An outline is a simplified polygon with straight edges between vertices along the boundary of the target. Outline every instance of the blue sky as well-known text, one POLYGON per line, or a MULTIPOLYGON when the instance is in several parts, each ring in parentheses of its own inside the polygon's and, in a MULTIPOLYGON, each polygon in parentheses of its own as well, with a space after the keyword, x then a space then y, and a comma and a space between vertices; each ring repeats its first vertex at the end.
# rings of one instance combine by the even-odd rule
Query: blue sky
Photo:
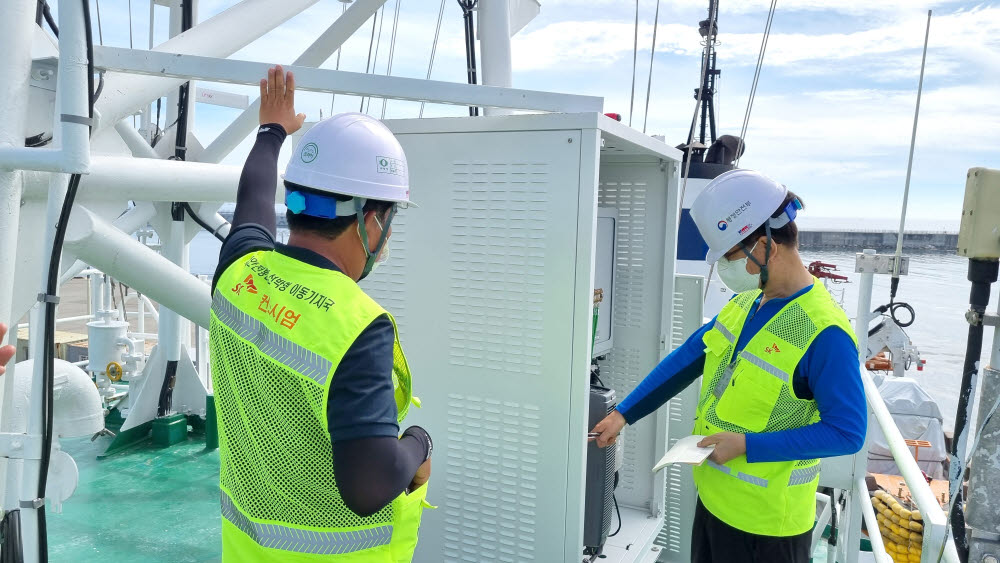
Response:
MULTIPOLYGON (((807 203, 806 217, 870 218, 887 227, 899 219, 927 8, 934 10, 908 212, 915 227, 935 220, 958 224, 967 169, 976 165, 1000 169, 1000 3, 909 0, 781 0, 778 5, 747 136, 747 151, 740 166, 760 169, 797 191, 807 203)), ((543 0, 540 15, 512 39, 515 87, 603 96, 606 110, 629 116, 635 5, 631 0, 543 0)), ((671 146, 683 142, 691 119, 700 61, 698 21, 707 17, 707 0, 661 0, 646 132, 664 135, 671 146)), ((769 3, 765 0, 721 0, 718 115, 721 133, 739 134, 769 3)), ((289 64, 342 12, 340 1, 320 0, 317 4, 235 54, 233 58, 289 64)), ((429 0, 402 0, 392 74, 422 78, 426 72, 439 2, 429 0)), ((453 0, 447 0, 433 79, 465 82, 465 60, 461 11, 453 0)), ((633 126, 642 127, 656 0, 639 0, 639 45, 633 126)), ((127 0, 101 0, 105 44, 128 46, 127 0)), ((204 145, 215 137, 238 111, 198 104, 195 133, 204 145)), ((340 69, 364 72, 371 33, 370 23, 348 40, 341 57, 340 69)), ((303 93, 298 104, 311 121, 330 114, 331 96, 303 93)), ((133 27, 136 44, 146 46, 149 6, 144 0, 132 0, 133 27)), ((385 74, 395 0, 388 0, 376 70, 385 74)), ((236 0, 200 0, 199 21, 234 5, 236 0)), ((416 117, 419 104, 389 101, 385 117, 416 117)), ((462 108, 429 105, 424 116, 463 115, 462 108)), ((358 98, 337 96, 333 111, 358 111, 358 98)), ((166 38, 166 8, 157 7, 156 43, 166 38)), ((239 165, 250 148, 247 140, 225 162, 239 165)), ((255 89, 206 84, 217 89, 253 94, 255 89)), ((382 117, 382 102, 372 101, 369 113, 382 117)), ((323 66, 334 68, 336 56, 323 66)))

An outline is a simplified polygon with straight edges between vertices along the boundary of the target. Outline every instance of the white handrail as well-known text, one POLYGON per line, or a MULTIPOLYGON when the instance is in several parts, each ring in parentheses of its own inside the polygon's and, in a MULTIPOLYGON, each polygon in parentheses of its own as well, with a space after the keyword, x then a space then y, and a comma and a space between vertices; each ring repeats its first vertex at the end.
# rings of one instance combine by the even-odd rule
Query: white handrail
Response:
MULTIPOLYGON (((886 550, 878 527, 878 523, 872 506, 870 502, 865 502, 864 497, 861 494, 859 500, 868 535, 871 542, 873 555, 877 563, 893 563, 886 550)), ((855 482, 855 487, 858 492, 867 491, 867 486, 864 478, 860 478, 855 482)))
POLYGON ((946 535, 947 518, 940 506, 911 453, 884 402, 870 374, 862 361, 861 374, 868 403, 885 437, 894 460, 923 518, 924 525, 922 551, 922 561, 936 561, 942 547, 942 542, 947 541, 944 551, 943 560, 949 563, 960 563, 956 549, 950 537, 946 535))

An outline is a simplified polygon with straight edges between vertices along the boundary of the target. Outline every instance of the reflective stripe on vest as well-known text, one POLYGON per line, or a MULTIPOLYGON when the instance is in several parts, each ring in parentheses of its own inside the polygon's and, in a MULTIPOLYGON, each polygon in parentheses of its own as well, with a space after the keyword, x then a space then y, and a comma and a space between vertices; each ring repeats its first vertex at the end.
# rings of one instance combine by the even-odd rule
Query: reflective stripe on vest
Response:
MULTIPOLYGON (((787 384, 788 382, 788 375, 781 370, 755 355, 744 351, 739 354, 739 358, 747 361, 787 384)), ((734 362, 727 369, 723 376, 719 381, 714 390, 714 394, 716 398, 720 398, 730 383, 734 372, 735 364, 734 362)))
POLYGON ((731 468, 716 463, 710 460, 706 460, 707 465, 710 467, 746 482, 761 487, 766 488, 768 485, 768 480, 741 472, 734 472, 731 468))
POLYGON ((720 322, 717 320, 714 324, 713 328, 717 330, 722 333, 725 338, 731 343, 729 344, 735 344, 736 342, 735 336, 720 322))
POLYGON ((800 485, 809 483, 815 479, 820 473, 820 465, 814 465, 816 466, 792 470, 788 483, 789 486, 800 485))
POLYGON ((213 311, 221 322, 238 334, 240 338, 250 342, 276 361, 291 368, 321 385, 325 384, 332 367, 332 362, 277 334, 260 322, 242 311, 217 291, 213 297, 213 311))
POLYGON ((740 353, 740 358, 745 360, 785 383, 789 383, 788 374, 771 364, 755 355, 745 351, 740 353))
POLYGON ((389 544, 393 529, 392 524, 366 530, 348 531, 314 531, 274 524, 264 524, 252 521, 240 512, 231 499, 224 491, 220 491, 222 516, 262 547, 302 553, 330 555, 350 553, 389 544))

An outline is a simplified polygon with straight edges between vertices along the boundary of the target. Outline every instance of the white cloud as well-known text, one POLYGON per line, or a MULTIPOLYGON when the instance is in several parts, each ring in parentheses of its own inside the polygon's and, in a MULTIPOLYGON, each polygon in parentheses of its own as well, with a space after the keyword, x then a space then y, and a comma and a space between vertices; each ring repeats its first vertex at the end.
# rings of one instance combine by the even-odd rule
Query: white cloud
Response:
MULTIPOLYGON (((857 15, 887 13, 896 13, 903 11, 923 10, 953 5, 959 0, 881 0, 877 1, 865 0, 838 0, 834 2, 827 0, 783 0, 777 4, 777 12, 827 12, 857 15)), ((720 19, 727 15, 766 12, 771 4, 770 0, 740 0, 738 1, 720 2, 720 19)), ((614 6, 620 8, 625 4, 622 0, 543 0, 543 10, 556 8, 565 9, 614 6)), ((668 4, 674 9, 698 10, 707 13, 708 2, 704 0, 674 0, 670 2, 661 1, 661 9, 665 9, 668 4)), ((652 14, 656 4, 656 0, 640 0, 640 12, 652 14)))
MULTIPOLYGON (((820 61, 825 66, 846 61, 863 61, 873 73, 882 74, 904 64, 907 71, 919 67, 919 58, 897 58, 900 53, 922 47, 926 21, 923 17, 909 16, 901 20, 875 28, 844 33, 771 32, 765 58, 765 65, 785 67, 820 61)), ((635 35, 634 23, 623 21, 562 21, 516 36, 512 46, 515 66, 520 69, 541 69, 555 67, 586 67, 594 65, 605 66, 629 60, 634 47, 635 35)), ((936 16, 932 22, 927 74, 952 74, 960 69, 962 61, 970 60, 998 69, 1000 57, 1000 7, 979 7, 936 16)), ((696 26, 673 23, 659 26, 657 33, 657 52, 699 57, 702 51, 696 26)), ((721 45, 717 48, 720 64, 755 65, 761 42, 761 33, 727 33, 720 36, 721 45)), ((647 53, 652 40, 653 25, 640 22, 638 37, 639 50, 647 53)))

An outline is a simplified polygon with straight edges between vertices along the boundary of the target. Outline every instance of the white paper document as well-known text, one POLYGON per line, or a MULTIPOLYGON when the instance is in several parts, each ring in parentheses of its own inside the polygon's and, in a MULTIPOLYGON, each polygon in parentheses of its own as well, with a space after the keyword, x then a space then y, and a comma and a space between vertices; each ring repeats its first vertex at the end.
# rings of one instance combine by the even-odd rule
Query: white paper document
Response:
POLYGON ((698 447, 697 445, 705 436, 697 435, 693 435, 681 439, 676 442, 674 446, 669 449, 653 469, 654 473, 673 463, 683 463, 691 465, 700 465, 703 461, 709 457, 714 450, 714 445, 707 447, 698 447))

